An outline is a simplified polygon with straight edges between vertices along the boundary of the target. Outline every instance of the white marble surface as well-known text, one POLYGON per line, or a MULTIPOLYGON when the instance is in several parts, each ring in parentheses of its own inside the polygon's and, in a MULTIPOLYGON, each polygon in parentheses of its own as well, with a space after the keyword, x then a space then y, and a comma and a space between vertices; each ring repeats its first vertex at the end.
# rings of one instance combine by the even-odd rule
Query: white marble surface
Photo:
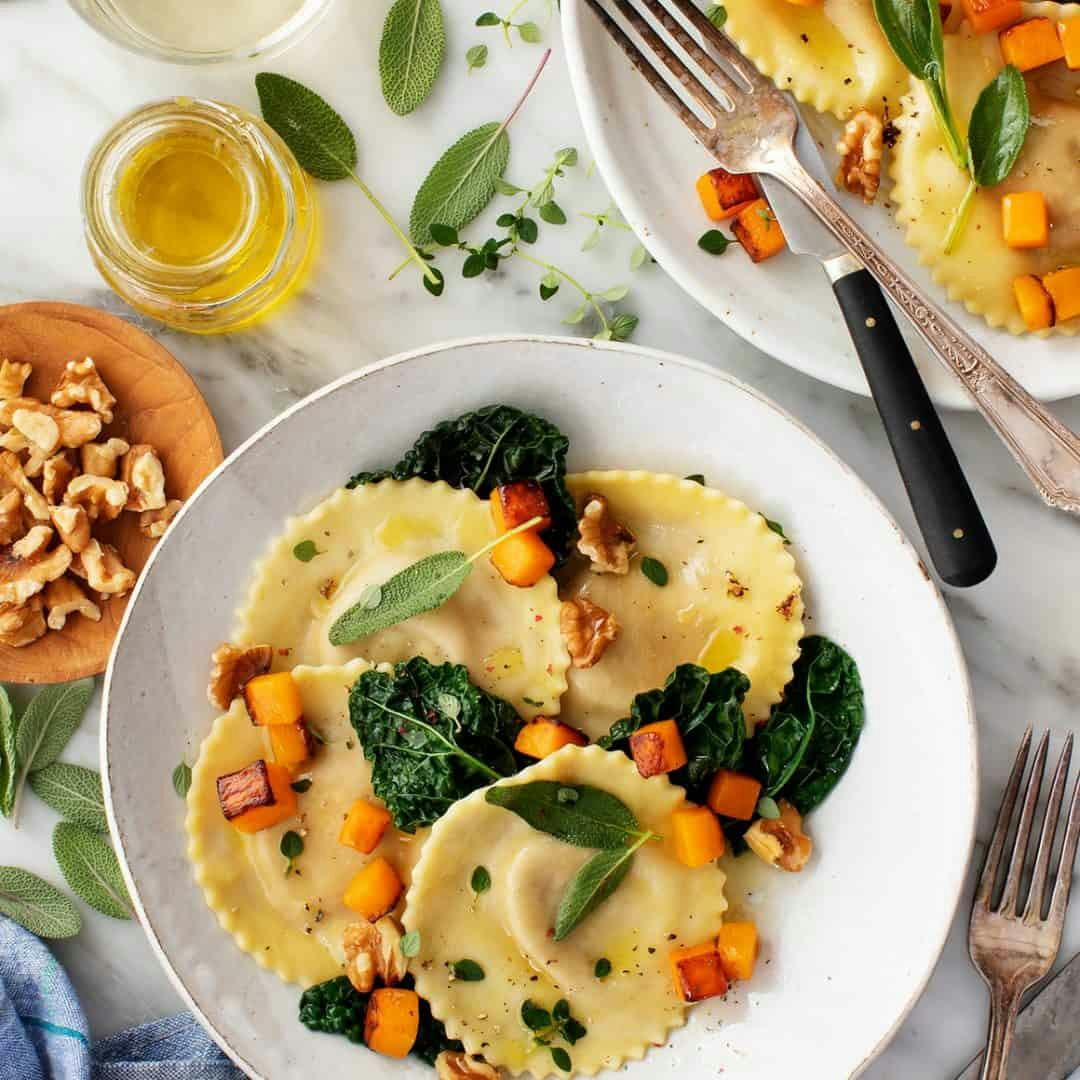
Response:
MULTIPOLYGON (((81 241, 78 179, 90 146, 111 123, 146 100, 181 93, 213 96, 255 108, 252 74, 262 66, 296 76, 324 93, 350 121, 359 138, 361 173, 401 219, 408 215, 413 191, 440 150, 468 127, 503 116, 540 54, 536 46, 505 47, 495 32, 472 28, 483 0, 448 0, 449 68, 429 103, 407 120, 392 117, 380 100, 375 57, 383 0, 341 0, 313 36, 280 59, 221 70, 188 70, 136 58, 98 39, 58 0, 3 0, 0 20, 0 302, 54 298, 124 310, 95 274, 81 241), (491 47, 488 68, 466 76, 463 51, 481 40, 491 47)), ((160 336, 195 376, 214 411, 229 449, 277 411, 337 374, 394 352, 448 338, 501 331, 557 332, 570 301, 561 294, 545 306, 536 298, 536 274, 519 264, 493 281, 452 281, 443 299, 430 299, 407 273, 389 284, 385 275, 400 260, 393 240, 352 185, 322 187, 326 226, 324 252, 307 291, 266 327, 232 337, 201 339, 165 332, 160 336)), ((1005 451, 976 416, 952 414, 945 418, 997 542, 1001 565, 989 582, 967 592, 950 590, 948 598, 971 668, 979 713, 983 789, 979 836, 985 837, 1019 734, 1028 721, 1063 732, 1080 726, 1080 645, 1073 600, 1080 589, 1077 523, 1043 507, 1005 451)), ((578 218, 564 229, 545 229, 538 250, 590 284, 633 286, 625 306, 642 317, 636 341, 711 361, 769 394, 809 425, 853 465, 911 533, 912 519, 872 405, 791 372, 737 338, 677 290, 654 265, 629 274, 630 235, 613 232, 590 254, 578 251, 590 224, 578 218)), ((929 989, 886 1052, 865 1074, 876 1080, 955 1076, 982 1042, 985 996, 965 949, 966 901, 929 989)), ((179 1002, 136 928, 87 912, 84 933, 56 950, 81 991, 94 1033, 100 1035, 176 1009, 179 1002)), ((554 55, 540 86, 512 128, 511 180, 530 185, 557 148, 576 144, 583 160, 559 196, 567 211, 602 211, 608 201, 600 177, 584 175, 588 160, 562 60, 557 21, 546 17, 544 0, 531 0, 526 13, 541 23, 554 55)), ((57 878, 49 847, 52 812, 30 799, 18 832, 0 824, 0 859, 57 878)), ((87 719, 65 756, 93 765, 97 746, 96 713, 87 719)), ((1080 949, 1080 908, 1074 905, 1062 956, 1080 949)), ((1080 402, 1056 409, 1065 422, 1080 430, 1080 402)))

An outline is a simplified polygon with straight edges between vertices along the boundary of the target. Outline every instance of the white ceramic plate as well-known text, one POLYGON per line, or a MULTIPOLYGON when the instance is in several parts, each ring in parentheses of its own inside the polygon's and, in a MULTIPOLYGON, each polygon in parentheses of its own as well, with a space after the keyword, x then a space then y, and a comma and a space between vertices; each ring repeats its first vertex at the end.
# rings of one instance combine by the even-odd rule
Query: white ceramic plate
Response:
MULTIPOLYGON (((683 289, 740 336, 786 364, 824 382, 865 395, 869 390, 832 292, 818 261, 786 252, 756 267, 737 250, 720 259, 702 252, 695 242, 709 226, 693 186, 699 174, 717 165, 640 76, 609 38, 585 0, 562 0, 562 23, 571 79, 589 146, 607 185, 624 216, 661 266, 683 289)), ((1037 397, 1049 401, 1080 393, 1077 338, 1058 336, 1043 339, 993 330, 958 304, 949 302, 903 239, 891 215, 881 206, 865 208, 858 199, 845 198, 844 206, 930 296, 947 305, 950 314, 1037 397)), ((934 401, 945 406, 970 409, 972 404, 957 379, 942 367, 898 316, 934 401)), ((819 141, 829 122, 814 126, 819 141)))
POLYGON ((423 1065, 391 1062, 337 1038, 312 1034, 296 1022, 298 988, 285 985, 237 949, 206 907, 185 860, 184 805, 172 791, 168 775, 181 757, 191 760, 213 717, 204 692, 211 650, 227 635, 253 563, 291 514, 309 507, 357 468, 392 463, 419 432, 439 420, 494 401, 512 402, 555 420, 571 439, 571 468, 639 467, 678 473, 703 472, 710 482, 785 523, 805 583, 810 629, 832 635, 856 656, 866 686, 868 722, 852 766, 838 790, 810 820, 816 854, 806 873, 788 876, 740 859, 731 892, 745 901, 764 933, 764 955, 753 981, 728 998, 693 1009, 690 1025, 626 1072, 634 1078, 676 1072, 687 1080, 712 1080, 715 1076, 839 1078, 855 1072, 882 1047, 925 985, 942 947, 965 874, 973 832, 977 781, 972 699, 960 649, 940 595, 894 522, 851 470, 787 414, 749 388, 694 362, 635 347, 603 347, 566 339, 502 338, 454 343, 391 359, 337 381, 280 416, 227 459, 181 512, 133 596, 106 679, 102 741, 103 771, 111 824, 133 898, 161 962, 185 998, 227 1052, 254 1076, 278 1079, 358 1075, 380 1080, 422 1075, 423 1065))

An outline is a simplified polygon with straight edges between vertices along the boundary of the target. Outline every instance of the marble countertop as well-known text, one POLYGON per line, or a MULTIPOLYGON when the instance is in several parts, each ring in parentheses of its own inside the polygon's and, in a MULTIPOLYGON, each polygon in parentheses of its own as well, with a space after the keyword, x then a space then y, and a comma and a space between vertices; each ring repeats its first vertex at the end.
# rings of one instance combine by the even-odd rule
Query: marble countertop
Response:
MULTIPOLYGON (((217 97, 256 109, 253 73, 263 67, 293 75, 319 90, 346 116, 358 136, 361 173, 400 219, 407 217, 413 191, 439 152, 461 132, 502 116, 541 55, 537 46, 507 48, 496 33, 471 26, 482 5, 449 4, 447 72, 429 103, 405 122, 392 116, 381 102, 375 56, 384 4, 340 0, 312 36, 279 59, 218 69, 183 69, 129 55, 95 36, 60 0, 3 0, 0 53, 0 302, 58 298, 131 315, 98 278, 82 243, 79 207, 80 172, 91 146, 114 121, 148 100, 179 94, 217 97), (491 50, 487 68, 467 75, 464 50, 483 40, 491 50)), ((261 328, 228 337, 196 338, 147 326, 192 372, 214 411, 228 450, 284 407, 337 375, 392 353, 455 337, 501 332, 564 333, 565 297, 540 304, 533 269, 518 265, 491 281, 456 282, 439 301, 428 297, 409 274, 386 280, 400 258, 392 237, 352 185, 323 185, 324 249, 309 286, 285 311, 261 328)), ((1061 732, 1080 727, 1080 649, 1073 598, 1080 592, 1077 522, 1044 507, 1004 449, 976 415, 950 414, 944 418, 998 544, 1000 568, 987 583, 968 591, 946 590, 974 681, 981 739, 982 798, 978 837, 985 837, 1020 734, 1028 721, 1061 732)), ((913 520, 876 414, 868 401, 811 381, 744 343, 677 289, 654 264, 629 272, 633 236, 613 229, 587 254, 579 249, 592 224, 572 214, 570 225, 543 233, 545 255, 592 284, 632 286, 624 306, 641 317, 635 340, 713 363, 771 396, 821 436, 860 473, 912 536, 913 520)), ((864 1074, 870 1078, 954 1077, 982 1044, 986 991, 965 955, 968 890, 942 960, 925 994, 888 1049, 864 1074)), ((136 927, 88 912, 81 936, 55 947, 81 995, 98 1036, 176 1010, 181 1004, 136 927)), ((601 212, 609 203, 601 179, 585 168, 590 158, 572 100, 556 18, 541 0, 530 0, 528 16, 539 22, 554 53, 540 84, 512 129, 511 180, 531 185, 557 148, 576 145, 582 158, 558 198, 567 211, 601 212)), ((57 879, 49 845, 53 812, 31 799, 18 831, 0 829, 0 858, 57 879)), ((97 763, 97 706, 65 754, 69 760, 97 763)), ((1080 905, 1073 905, 1061 957, 1080 949, 1080 905)), ((1080 400, 1056 407, 1063 421, 1080 430, 1080 400)))

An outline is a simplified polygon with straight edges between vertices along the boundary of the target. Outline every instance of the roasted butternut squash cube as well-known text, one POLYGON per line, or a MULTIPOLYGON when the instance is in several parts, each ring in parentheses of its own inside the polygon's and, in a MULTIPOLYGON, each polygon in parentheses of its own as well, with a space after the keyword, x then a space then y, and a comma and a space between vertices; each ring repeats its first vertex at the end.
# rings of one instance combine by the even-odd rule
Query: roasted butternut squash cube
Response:
POLYGON ((492 550, 490 557, 492 564, 507 583, 519 587, 530 587, 540 581, 554 566, 555 556, 536 532, 529 531, 507 537, 492 550))
POLYGON ((383 987, 372 991, 365 1014, 364 1040, 369 1049, 388 1057, 403 1058, 407 1056, 415 1043, 419 1028, 419 999, 416 991, 400 988, 383 987))
POLYGON ((783 250, 786 245, 785 238, 779 223, 766 201, 760 198, 745 206, 736 214, 732 232, 754 262, 759 263, 774 256, 783 250))
POLYGON ((308 760, 312 755, 314 748, 314 742, 305 722, 301 721, 292 725, 271 725, 267 729, 275 762, 288 768, 294 769, 308 760))
POLYGON ((703 207, 708 217, 713 221, 721 222, 735 215, 741 208, 760 197, 752 177, 748 174, 734 174, 720 168, 716 168, 701 175, 695 185, 703 207))
POLYGON ((728 987, 728 981, 723 968, 722 959, 714 941, 705 944, 673 951, 670 958, 675 991, 684 1002, 691 1003, 726 994, 728 987))
POLYGON ((962 0, 965 17, 974 32, 980 34, 996 31, 1015 22, 1021 18, 1022 10, 1021 0, 962 0))
POLYGON ((1052 299, 1054 307, 1055 323, 1060 323, 1080 314, 1080 265, 1055 271, 1042 275, 1041 282, 1052 299))
POLYGON ((641 776, 645 778, 675 771, 687 763, 687 755, 676 723, 672 719, 643 726, 630 736, 629 743, 632 757, 641 776))
POLYGON ((1013 65, 1023 72, 1051 63, 1064 57, 1064 47, 1055 24, 1050 18, 1038 17, 1017 23, 999 33, 999 42, 1004 63, 1013 65))
POLYGON ((758 952, 758 937, 755 923, 744 921, 723 924, 717 937, 717 947, 726 974, 729 980, 748 980, 752 976, 758 952))
POLYGON ((352 880, 346 889, 343 900, 348 908, 373 923, 393 909, 403 890, 403 883, 393 866, 381 856, 370 861, 352 880))
POLYGON ((675 811, 671 818, 671 835, 678 861, 688 867, 700 867, 719 858, 725 851, 725 838, 718 819, 708 807, 687 807, 675 811))
POLYGON ((365 854, 370 854, 380 842, 392 820, 391 814, 382 806, 378 806, 364 799, 357 799, 352 805, 342 825, 338 835, 338 842, 365 854))
POLYGON ((1013 279, 1013 289, 1018 307, 1028 330, 1037 331, 1053 327, 1055 320, 1054 306, 1050 295, 1038 278, 1033 275, 1022 275, 1013 279))
POLYGON ((1066 64, 1070 70, 1080 69, 1080 19, 1073 18, 1065 21, 1059 22, 1058 27, 1066 64))
POLYGON ((1049 216, 1045 196, 1039 191, 1006 193, 1001 200, 1003 237, 1008 247, 1016 249, 1031 249, 1045 247, 1049 241, 1049 216))
POLYGON ((539 483, 532 480, 528 480, 500 486, 492 490, 490 498, 493 519, 496 529, 500 533, 509 531, 536 517, 542 518, 533 531, 540 532, 550 527, 551 523, 549 504, 539 483))
POLYGON ((522 727, 515 740, 514 749, 526 756, 538 759, 545 758, 567 745, 585 746, 588 742, 587 737, 576 729, 557 720, 545 717, 538 717, 522 727))
POLYGON ((259 759, 242 770, 218 777, 216 783, 219 804, 226 819, 241 832, 253 833, 275 825, 294 815, 297 807, 296 793, 291 788, 291 773, 285 766, 259 759))
POLYGON ((712 779, 706 799, 707 805, 715 814, 740 820, 749 820, 753 817, 760 796, 761 784, 753 777, 728 769, 720 769, 712 779))
POLYGON ((303 710, 298 686, 290 672, 279 672, 257 676, 246 683, 243 691, 245 703, 253 724, 264 726, 297 724, 302 718, 303 710))

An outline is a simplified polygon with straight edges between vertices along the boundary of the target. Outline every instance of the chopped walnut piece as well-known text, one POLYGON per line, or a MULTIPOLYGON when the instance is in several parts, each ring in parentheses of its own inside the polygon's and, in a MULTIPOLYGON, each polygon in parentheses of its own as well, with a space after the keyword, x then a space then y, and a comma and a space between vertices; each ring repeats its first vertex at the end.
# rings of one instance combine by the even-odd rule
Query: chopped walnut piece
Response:
POLYGON ((628 528, 615 520, 610 511, 606 497, 598 494, 589 494, 587 498, 578 524, 580 536, 577 545, 579 551, 590 559, 590 569, 597 573, 612 573, 622 575, 628 574, 630 559, 636 549, 636 538, 628 528))
POLYGON ((0 603, 23 604, 32 596, 42 590, 46 583, 62 576, 72 563, 72 552, 63 544, 51 552, 37 551, 29 557, 21 558, 15 554, 13 547, 0 549, 0 603))
POLYGON ((82 446, 80 450, 82 469, 83 473, 112 479, 116 477, 119 459, 130 450, 129 444, 122 439, 113 437, 102 443, 89 443, 82 446))
POLYGON ((6 450, 11 451, 17 454, 29 449, 30 444, 26 437, 20 432, 14 429, 11 429, 0 435, 0 450, 6 450))
POLYGON ((129 496, 128 485, 123 481, 85 474, 74 478, 69 484, 64 497, 64 504, 81 506, 85 509, 91 521, 110 521, 116 518, 126 506, 129 496))
POLYGON ((64 544, 77 554, 85 549, 91 538, 91 526, 89 517, 83 507, 63 505, 50 508, 53 525, 64 544))
POLYGON ((881 117, 865 109, 861 109, 848 120, 836 149, 841 158, 837 174, 837 183, 848 191, 861 196, 866 204, 871 204, 875 200, 880 184, 883 149, 883 137, 884 125, 881 117))
POLYGON ((6 492, 11 489, 17 489, 22 496, 25 508, 36 521, 49 521, 49 506, 45 499, 27 477, 22 466, 15 454, 8 451, 1 451, 0 456, 0 492, 6 492))
POLYGON ((42 599, 40 595, 34 595, 24 605, 0 604, 0 644, 14 648, 24 647, 41 638, 48 631, 42 608, 42 599))
POLYGON ((153 447, 147 444, 138 444, 132 446, 122 460, 121 479, 129 486, 129 495, 126 509, 134 511, 142 511, 160 509, 166 505, 164 470, 161 461, 153 447))
POLYGON ((46 416, 57 424, 60 436, 59 445, 70 448, 77 448, 99 436, 103 423, 99 416, 91 412, 60 409, 32 398, 21 397, 4 401, 0 406, 0 424, 13 425, 16 412, 26 412, 46 416))
POLYGON ((111 545, 102 543, 96 539, 91 539, 87 545, 74 559, 71 564, 72 571, 85 579, 92 589, 105 595, 114 596, 121 596, 127 593, 135 583, 136 575, 124 565, 116 549, 111 545))
POLYGON ((434 1064, 438 1080, 498 1080, 499 1075, 498 1070, 479 1057, 471 1056, 463 1051, 444 1050, 438 1054, 434 1064))
POLYGON ((60 503, 70 482, 74 478, 76 470, 71 453, 67 451, 61 451, 45 461, 42 472, 42 493, 50 505, 54 506, 60 503))
POLYGON ((53 529, 46 525, 34 525, 23 538, 12 544, 11 549, 13 555, 20 560, 32 559, 46 551, 53 537, 53 529))
POLYGON ((43 596, 47 615, 47 625, 50 629, 57 630, 63 629, 69 615, 76 613, 81 614, 93 621, 99 621, 101 617, 101 610, 83 591, 71 577, 65 576, 48 583, 45 588, 43 596))
POLYGON ((60 381, 51 396, 51 404, 63 408, 82 405, 88 406, 107 424, 112 422, 116 400, 103 381, 92 358, 87 357, 81 360, 69 360, 60 381))
POLYGON ((621 628, 615 617, 585 597, 565 601, 560 607, 560 629, 575 668, 584 669, 595 665, 609 646, 619 635, 621 628))
POLYGON ((0 401, 21 396, 26 382, 32 371, 32 365, 28 363, 21 363, 3 359, 0 363, 0 401))
POLYGON ((794 806, 786 800, 780 799, 778 803, 780 817, 776 819, 759 818, 743 836, 748 846, 763 861, 789 872, 801 872, 812 852, 812 840, 802 832, 802 817, 794 806))
POLYGON ((229 708, 233 700, 241 694, 246 683, 256 676, 268 672, 272 662, 273 650, 270 645, 258 645, 240 649, 225 641, 212 653, 212 667, 207 692, 208 699, 213 706, 223 711, 229 708))
POLYGON ((0 545, 8 545, 19 539, 25 531, 23 519, 23 497, 17 489, 12 489, 0 498, 0 545))
POLYGON ((46 412, 35 409, 20 408, 15 410, 12 416, 12 424, 15 430, 22 434, 34 450, 41 455, 49 457, 60 445, 60 428, 58 422, 46 412))
POLYGON ((160 509, 143 511, 140 515, 139 528, 143 535, 152 539, 158 539, 163 536, 183 504, 181 500, 174 499, 167 502, 165 506, 160 509))
POLYGON ((343 945, 346 962, 346 974, 354 987, 361 993, 367 993, 373 988, 377 978, 386 986, 395 986, 403 980, 407 972, 407 961, 400 948, 402 933, 401 927, 392 916, 385 916, 372 923, 361 921, 347 924, 343 933, 343 945))

